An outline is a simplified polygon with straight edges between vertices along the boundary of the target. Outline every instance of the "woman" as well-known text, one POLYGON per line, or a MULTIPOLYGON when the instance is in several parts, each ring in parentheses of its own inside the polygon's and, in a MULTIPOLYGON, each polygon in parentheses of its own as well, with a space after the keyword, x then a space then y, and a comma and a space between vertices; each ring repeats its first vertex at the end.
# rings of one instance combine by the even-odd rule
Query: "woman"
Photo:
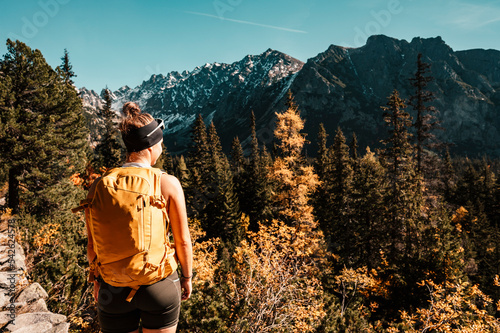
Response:
MULTIPOLYGON (((173 176, 162 173, 161 178, 161 193, 166 201, 169 220, 175 243, 174 247, 176 256, 181 266, 181 277, 179 278, 176 271, 164 279, 153 284, 141 286, 130 302, 126 299, 131 293, 131 288, 114 287, 99 279, 94 280, 94 296, 98 304, 98 315, 101 328, 104 333, 113 332, 138 332, 139 321, 142 321, 143 333, 156 332, 167 333, 176 331, 177 326, 181 300, 186 300, 190 297, 192 289, 192 246, 188 226, 184 195, 179 181, 173 176)), ((124 105, 122 110, 124 117, 119 127, 127 149, 127 159, 123 167, 151 168, 156 162, 162 152, 163 131, 163 121, 158 122, 150 115, 141 111, 137 104, 129 102, 124 105)), ((96 257, 92 236, 87 217, 87 230, 89 236, 87 250, 89 263, 93 263, 96 257)), ((93 184, 89 191, 87 199, 92 200, 98 179, 93 184)))

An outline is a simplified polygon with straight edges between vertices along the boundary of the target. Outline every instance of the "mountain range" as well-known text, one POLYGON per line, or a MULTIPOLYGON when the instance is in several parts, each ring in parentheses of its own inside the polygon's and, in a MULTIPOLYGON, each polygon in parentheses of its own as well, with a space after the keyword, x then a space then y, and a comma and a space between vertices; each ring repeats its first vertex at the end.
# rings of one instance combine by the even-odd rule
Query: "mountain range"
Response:
MULTIPOLYGON (((416 73, 418 53, 423 55, 422 61, 431 64, 431 74, 434 78, 426 88, 436 96, 431 105, 439 111, 437 115, 443 129, 435 133, 441 141, 451 144, 451 153, 473 157, 486 155, 500 157, 500 51, 479 49, 455 51, 440 38, 413 38, 411 42, 380 35, 370 36, 363 47, 353 48, 332 45, 325 51, 303 62, 271 48, 258 55, 249 55, 231 64, 212 63, 181 73, 155 74, 135 88, 125 86, 113 92, 113 109, 119 110, 126 101, 136 101, 144 111, 166 122, 164 141, 169 153, 182 154, 189 148, 191 126, 197 115, 201 114, 207 123, 214 121, 224 149, 229 151, 232 140, 237 135, 244 147, 248 146, 250 130, 250 115, 253 110, 256 117, 258 140, 269 147, 272 143, 275 114, 284 110, 288 91, 292 92, 302 116, 306 121, 304 130, 310 143, 307 148, 307 155, 316 155, 315 142, 320 123, 324 124, 331 144, 337 127, 341 128, 348 140, 355 132, 361 149, 381 147, 380 140, 388 135, 383 119, 381 106, 385 106, 393 90, 398 90, 402 98, 408 99, 415 92, 409 80, 416 73)), ((95 111, 103 106, 102 94, 81 87, 80 92, 84 106, 94 123, 99 124, 95 111)))

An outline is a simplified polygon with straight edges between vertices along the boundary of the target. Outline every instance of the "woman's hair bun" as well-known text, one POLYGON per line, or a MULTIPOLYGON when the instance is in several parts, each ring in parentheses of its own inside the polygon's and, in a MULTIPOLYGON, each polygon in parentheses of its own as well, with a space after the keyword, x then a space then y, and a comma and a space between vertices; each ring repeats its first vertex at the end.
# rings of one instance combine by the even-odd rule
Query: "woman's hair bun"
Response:
POLYGON ((125 117, 134 117, 140 114, 141 114, 141 110, 137 104, 133 102, 128 102, 124 104, 122 108, 122 113, 123 113, 125 117))

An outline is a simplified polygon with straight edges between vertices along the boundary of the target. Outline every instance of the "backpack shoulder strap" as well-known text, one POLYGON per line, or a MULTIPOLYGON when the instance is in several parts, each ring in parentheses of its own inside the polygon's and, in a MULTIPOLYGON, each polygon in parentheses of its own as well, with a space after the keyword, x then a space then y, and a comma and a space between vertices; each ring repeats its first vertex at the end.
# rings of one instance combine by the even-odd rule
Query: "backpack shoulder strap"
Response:
POLYGON ((88 198, 80 201, 80 205, 71 209, 72 213, 76 213, 90 207, 93 198, 88 198))
POLYGON ((109 170, 106 174, 96 179, 92 185, 91 189, 91 191, 93 186, 93 193, 89 194, 92 196, 87 198, 80 201, 80 205, 71 209, 72 213, 76 213, 83 210, 87 208, 91 208, 95 195, 95 187, 102 181, 102 177, 103 177, 109 173, 109 170))
POLYGON ((153 168, 151 169, 155 175, 154 187, 155 187, 154 191, 154 195, 150 198, 150 204, 162 210, 164 218, 167 222, 168 224, 169 220, 167 212, 167 203, 161 192, 161 177, 163 174, 167 174, 166 172, 158 168, 153 168))

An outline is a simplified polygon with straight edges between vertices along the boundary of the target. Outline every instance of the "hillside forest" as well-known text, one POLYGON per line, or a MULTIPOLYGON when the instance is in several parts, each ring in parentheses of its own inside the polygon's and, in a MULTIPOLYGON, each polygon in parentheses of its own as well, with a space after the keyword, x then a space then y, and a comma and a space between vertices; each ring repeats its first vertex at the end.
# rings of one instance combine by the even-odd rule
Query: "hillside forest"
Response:
MULTIPOLYGON (((226 152, 214 126, 198 116, 192 125, 190 150, 186 155, 170 156, 166 146, 157 166, 180 179, 185 191, 195 259, 192 297, 182 305, 178 332, 500 332, 499 312, 500 300, 500 189, 498 181, 499 162, 486 156, 478 159, 450 155, 447 142, 437 142, 436 133, 443 130, 435 116, 438 111, 432 106, 433 92, 427 89, 432 79, 432 67, 419 56, 415 61, 415 75, 409 78, 415 94, 404 100, 395 89, 385 104, 373 111, 386 126, 386 136, 379 138, 384 147, 375 150, 358 146, 355 133, 343 133, 342 128, 327 130, 322 125, 317 129, 318 149, 312 157, 303 154, 308 143, 299 106, 289 92, 286 105, 276 111, 273 142, 265 144, 258 139, 254 114, 247 115, 251 138, 235 138, 226 152)), ((42 54, 21 42, 8 40, 6 53, 0 60, 0 179, 7 203, 2 208, 2 218, 16 217, 17 235, 26 252, 30 280, 38 282, 49 292, 49 310, 67 315, 73 332, 99 332, 91 284, 87 282, 86 231, 83 213, 72 214, 70 210, 84 198, 92 181, 107 169, 122 165, 125 156, 108 90, 104 97, 105 104, 99 115, 100 132, 94 136, 96 121, 85 112, 72 79, 78 74, 73 72, 68 52, 63 52, 60 66, 53 68, 47 64, 42 54)))

